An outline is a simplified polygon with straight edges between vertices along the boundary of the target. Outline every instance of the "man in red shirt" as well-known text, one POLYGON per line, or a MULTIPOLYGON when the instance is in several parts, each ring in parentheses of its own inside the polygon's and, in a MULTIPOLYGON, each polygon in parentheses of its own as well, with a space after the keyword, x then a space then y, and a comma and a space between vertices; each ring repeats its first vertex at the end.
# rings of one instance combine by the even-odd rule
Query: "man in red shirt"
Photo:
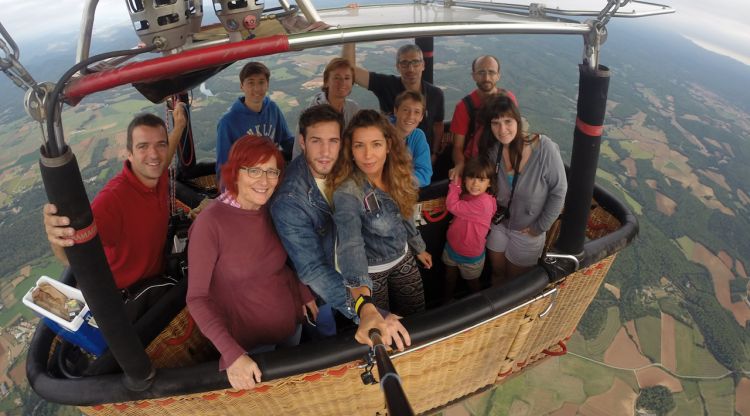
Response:
MULTIPOLYGON (((152 114, 140 114, 133 119, 128 127, 127 138, 127 158, 121 172, 110 180, 97 195, 92 203, 92 210, 95 222, 116 286, 120 289, 125 289, 145 277, 157 276, 164 272, 163 255, 169 220, 169 183, 167 170, 187 121, 183 104, 179 104, 174 111, 174 128, 168 136, 164 120, 152 114)), ((68 260, 63 248, 74 245, 73 237, 75 232, 68 217, 56 215, 58 209, 52 204, 46 204, 43 211, 45 228, 53 253, 63 264, 68 265, 68 260)))
POLYGON ((481 55, 472 62, 472 77, 478 87, 456 104, 450 128, 453 138, 453 155, 454 168, 449 171, 449 178, 460 177, 463 170, 464 163, 466 159, 477 155, 479 139, 482 133, 482 128, 477 116, 486 99, 498 93, 505 93, 517 104, 515 96, 512 92, 498 87, 499 82, 501 78, 500 63, 498 59, 491 55, 481 55), (472 108, 468 110, 466 100, 470 100, 472 108), (473 118, 475 126, 470 126, 470 122, 473 118), (470 132, 472 137, 466 137, 470 132))

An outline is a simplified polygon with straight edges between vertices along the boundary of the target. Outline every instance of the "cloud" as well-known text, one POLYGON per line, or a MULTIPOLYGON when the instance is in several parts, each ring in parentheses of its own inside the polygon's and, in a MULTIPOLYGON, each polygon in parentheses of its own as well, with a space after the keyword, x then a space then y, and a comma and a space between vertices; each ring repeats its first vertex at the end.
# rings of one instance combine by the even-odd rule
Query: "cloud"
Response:
MULTIPOLYGON (((750 15, 750 0, 712 0, 708 3, 704 0, 654 0, 663 2, 678 10, 674 15, 650 17, 645 19, 673 27, 681 34, 687 37, 709 43, 741 55, 746 55, 750 39, 750 25, 743 19, 750 15)), ((77 37, 85 0, 0 0, 0 20, 21 47, 25 39, 48 37, 72 41, 77 37)), ((112 26, 120 27, 130 23, 126 3, 121 0, 100 0, 97 7, 94 35, 105 36, 109 33, 112 26)), ((599 10, 606 3, 602 0, 558 0, 553 4, 548 4, 549 8, 558 6, 563 9, 584 9, 599 10)), ((209 13, 212 8, 210 0, 203 0, 205 12, 209 13)), ((640 8, 647 7, 629 3, 624 9, 640 8)), ((275 0, 266 1, 266 7, 274 7, 275 0)), ((343 5, 351 1, 341 0, 339 5, 343 5)))
POLYGON ((713 52, 722 55, 729 57, 738 61, 746 65, 750 66, 750 54, 743 54, 735 50, 731 49, 724 48, 718 45, 714 44, 710 42, 685 36, 689 40, 698 46, 702 48, 713 52))
MULTIPOLYGON (((0 9, 2 13, 0 20, 10 34, 20 46, 24 40, 45 37, 73 36, 78 34, 84 5, 84 0, 59 0, 51 1, 29 0, 0 0, 0 9)), ((127 11, 127 7, 122 0, 100 0, 96 9, 94 31, 96 32, 100 26, 105 26, 116 22, 129 23, 130 21, 127 11)))
MULTIPOLYGON (((750 14, 750 0, 648 0, 658 3, 667 5, 675 9, 676 13, 643 18, 644 22, 665 26, 694 42, 698 46, 743 61, 743 57, 750 55, 750 25, 746 19, 750 14)), ((602 8, 606 4, 606 0, 559 0, 545 3, 548 8, 597 10, 602 8)), ((629 3, 620 9, 625 13, 634 9, 640 11, 651 10, 655 7, 636 3, 629 3)), ((524 3, 520 0, 510 0, 510 3, 524 3)))
POLYGON ((739 2, 724 0, 713 0, 709 3, 703 2, 684 2, 674 5, 678 12, 664 20, 665 24, 674 28, 678 33, 687 38, 702 48, 730 57, 747 64, 750 53, 750 25, 742 18, 750 15, 750 2, 739 2))

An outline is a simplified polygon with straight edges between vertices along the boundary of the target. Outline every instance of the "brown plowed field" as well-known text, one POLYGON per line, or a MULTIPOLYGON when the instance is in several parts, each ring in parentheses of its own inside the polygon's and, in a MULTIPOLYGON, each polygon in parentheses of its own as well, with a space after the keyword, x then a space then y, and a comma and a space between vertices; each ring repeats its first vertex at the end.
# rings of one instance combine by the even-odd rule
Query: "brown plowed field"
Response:
POLYGON ((11 381, 7 373, 9 363, 8 358, 9 341, 4 338, 6 337, 0 336, 0 382, 4 382, 10 384, 11 381))
POLYGON ((620 298, 621 293, 619 288, 609 283, 604 283, 604 287, 608 290, 619 300, 620 298))
POLYGON ((736 389, 735 400, 735 408, 736 412, 743 416, 750 416, 750 379, 746 378, 742 378, 738 384, 736 389))
POLYGON ((718 252, 718 256, 721 261, 725 264, 727 268, 732 269, 733 267, 733 262, 732 258, 729 254, 722 250, 718 252))
POLYGON ((670 216, 675 212, 677 205, 675 201, 664 195, 659 192, 655 192, 655 201, 657 205, 657 210, 665 215, 670 216))
POLYGON ((729 282, 734 276, 731 270, 725 266, 723 262, 700 243, 694 242, 694 248, 690 260, 702 265, 708 269, 711 275, 716 295, 721 305, 732 312, 735 318, 740 325, 744 326, 747 320, 750 320, 750 308, 742 301, 735 303, 731 302, 729 286, 729 282))
POLYGON ((737 271, 739 275, 745 278, 749 277, 748 276, 745 269, 742 261, 738 259, 735 262, 735 264, 737 271))
POLYGON ((573 403, 565 402, 560 408, 549 414, 549 416, 576 416, 578 413, 579 406, 573 403))
POLYGON ((590 416, 632 415, 635 414, 635 402, 637 398, 637 393, 632 390, 627 384, 618 378, 614 378, 613 386, 606 392, 602 394, 588 398, 584 404, 579 407, 579 415, 590 416))
POLYGON ((652 363, 640 353, 637 346, 629 337, 624 327, 621 327, 614 339, 605 352, 604 357, 604 362, 609 365, 631 369, 639 368, 652 363))
POLYGON ((632 178, 636 177, 637 175, 637 170, 635 162, 632 158, 628 158, 621 161, 621 165, 626 168, 626 175, 632 178))

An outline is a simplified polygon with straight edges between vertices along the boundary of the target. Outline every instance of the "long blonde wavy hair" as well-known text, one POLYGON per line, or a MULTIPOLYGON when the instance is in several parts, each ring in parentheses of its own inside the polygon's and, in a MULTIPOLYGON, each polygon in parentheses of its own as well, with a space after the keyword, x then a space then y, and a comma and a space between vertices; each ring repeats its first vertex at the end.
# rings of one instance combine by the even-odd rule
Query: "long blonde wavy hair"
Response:
POLYGON ((388 193, 398 206, 401 214, 405 218, 410 218, 414 212, 414 207, 418 199, 418 189, 416 179, 413 174, 412 159, 403 139, 399 139, 398 135, 393 125, 382 115, 378 111, 365 109, 360 111, 354 115, 343 134, 343 141, 336 164, 327 179, 327 192, 329 200, 333 200, 333 193, 347 178, 351 177, 361 186, 366 179, 366 175, 356 166, 352 152, 353 134, 358 128, 377 127, 383 134, 387 143, 388 152, 383 170, 383 181, 388 189, 388 193))

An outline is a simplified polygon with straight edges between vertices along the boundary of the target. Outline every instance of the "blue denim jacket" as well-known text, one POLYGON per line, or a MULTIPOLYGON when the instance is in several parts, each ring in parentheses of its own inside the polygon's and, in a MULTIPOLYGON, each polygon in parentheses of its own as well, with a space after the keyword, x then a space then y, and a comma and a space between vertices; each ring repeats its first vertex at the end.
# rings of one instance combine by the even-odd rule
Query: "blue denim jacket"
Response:
POLYGON ((350 319, 356 316, 349 300, 349 294, 342 277, 334 268, 334 226, 331 208, 317 186, 304 157, 300 156, 293 160, 285 171, 283 180, 275 192, 270 204, 270 211, 275 227, 301 281, 306 284, 320 297, 350 319))
POLYGON ((402 256, 407 243, 416 254, 426 250, 426 246, 414 224, 413 219, 404 219, 395 201, 385 192, 370 185, 368 181, 360 174, 356 173, 345 181, 334 193, 333 199, 335 210, 334 217, 337 233, 337 243, 336 252, 339 269, 347 286, 361 286, 366 285, 372 289, 372 283, 368 273, 368 266, 381 265, 395 260, 402 256), (370 210, 365 208, 365 195, 374 191, 379 207, 370 206, 370 210))

